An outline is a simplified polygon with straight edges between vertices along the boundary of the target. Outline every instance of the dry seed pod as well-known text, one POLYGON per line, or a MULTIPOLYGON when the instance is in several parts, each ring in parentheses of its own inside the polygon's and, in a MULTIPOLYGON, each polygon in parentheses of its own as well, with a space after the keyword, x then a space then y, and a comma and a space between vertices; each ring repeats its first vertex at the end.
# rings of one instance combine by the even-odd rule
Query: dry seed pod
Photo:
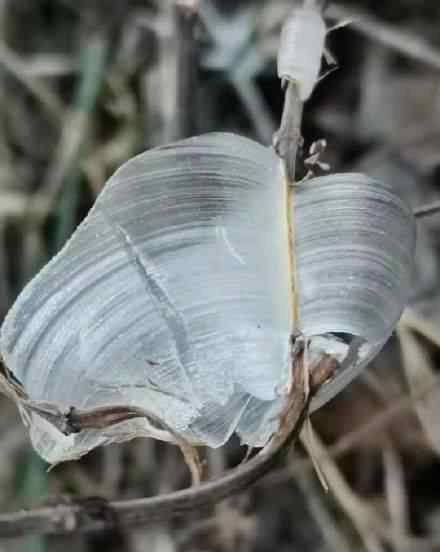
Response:
POLYGON ((300 98, 303 102, 309 98, 317 82, 320 69, 327 29, 320 9, 313 3, 306 3, 302 6, 294 9, 284 25, 282 30, 278 55, 278 75, 280 79, 297 82, 300 98))
POLYGON ((35 448, 51 463, 78 456, 101 444, 145 435, 172 441, 173 431, 189 441, 220 447, 235 430, 246 444, 261 446, 276 429, 290 372, 289 341, 294 329, 292 300, 299 298, 300 328, 310 340, 309 359, 322 352, 333 353, 342 364, 333 381, 326 383, 311 405, 315 409, 336 393, 376 354, 393 329, 409 294, 415 228, 410 211, 389 187, 361 175, 335 175, 311 180, 293 190, 287 190, 275 152, 250 140, 231 134, 213 134, 193 138, 141 154, 123 165, 107 183, 96 204, 61 252, 28 284, 8 314, 1 331, 1 352, 9 369, 21 381, 30 399, 60 408, 94 408, 122 405, 151 411, 170 431, 159 431, 145 419, 128 420, 104 431, 93 429, 66 436, 34 411, 26 416, 35 448), (289 250, 289 224, 296 235, 294 251, 289 250), (295 265, 297 289, 292 294, 291 265, 295 265))

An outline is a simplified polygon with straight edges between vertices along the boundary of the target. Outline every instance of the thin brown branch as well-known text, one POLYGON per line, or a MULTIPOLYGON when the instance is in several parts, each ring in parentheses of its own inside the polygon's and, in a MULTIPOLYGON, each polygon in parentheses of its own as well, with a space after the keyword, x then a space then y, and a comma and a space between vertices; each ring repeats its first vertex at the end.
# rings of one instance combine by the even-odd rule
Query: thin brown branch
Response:
POLYGON ((299 92, 297 84, 293 81, 287 83, 285 94, 284 106, 279 130, 275 134, 273 138, 273 146, 278 156, 284 161, 286 174, 289 184, 295 183, 295 173, 297 152, 301 141, 301 125, 303 108, 303 104, 299 96, 299 92))
POLYGON ((262 477, 271 469, 286 448, 297 439, 306 417, 310 400, 325 380, 331 377, 334 364, 323 358, 323 362, 327 368, 315 370, 310 379, 310 394, 305 393, 305 379, 308 373, 303 361, 303 355, 299 354, 293 361, 293 370, 294 378, 288 403, 282 417, 280 430, 263 450, 247 463, 238 467, 219 479, 194 487, 162 496, 126 501, 104 503, 101 498, 97 508, 97 501, 80 499, 68 504, 0 515, 0 538, 9 538, 32 534, 52 534, 93 531, 111 528, 116 518, 119 527, 143 526, 156 521, 165 521, 212 505, 232 495, 243 491, 262 477), (111 516, 102 514, 112 512, 111 516))

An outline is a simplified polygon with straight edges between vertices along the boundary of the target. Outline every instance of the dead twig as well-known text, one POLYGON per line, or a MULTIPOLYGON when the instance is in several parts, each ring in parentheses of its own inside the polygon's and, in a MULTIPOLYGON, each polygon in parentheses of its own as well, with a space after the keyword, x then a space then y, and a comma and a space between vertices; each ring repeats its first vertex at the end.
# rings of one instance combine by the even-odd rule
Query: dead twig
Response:
MULTIPOLYGON (((292 369, 294 377, 289 395, 289 401, 283 414, 282 426, 263 450, 246 464, 240 466, 219 479, 198 486, 157 497, 107 503, 108 507, 113 511, 120 527, 144 526, 156 521, 165 521, 189 512, 194 513, 223 499, 243 491, 270 471, 280 456, 298 437, 308 412, 308 408, 311 398, 331 374, 332 363, 328 363, 327 357, 322 360, 328 369, 318 369, 309 377, 310 393, 306 392, 305 382, 308 377, 308 368, 304 366, 303 354, 299 354, 294 360, 292 369)), ((84 501, 77 501, 73 503, 0 515, 0 538, 7 538, 33 534, 53 534, 92 531, 110 528, 108 515, 105 519, 88 509, 84 501)))

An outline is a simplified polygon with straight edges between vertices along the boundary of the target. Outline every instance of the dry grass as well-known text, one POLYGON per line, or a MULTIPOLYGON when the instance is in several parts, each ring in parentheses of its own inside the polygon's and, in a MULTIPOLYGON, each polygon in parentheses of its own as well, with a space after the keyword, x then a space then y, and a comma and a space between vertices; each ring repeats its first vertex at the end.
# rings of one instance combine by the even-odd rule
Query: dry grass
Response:
MULTIPOLYGON (((197 27, 192 109, 183 115, 177 92, 179 84, 178 31, 171 1, 135 0, 0 0, 0 315, 4 314, 25 282, 60 247, 90 207, 106 179, 121 162, 142 150, 184 134, 190 128, 197 132, 228 129, 247 134, 268 143, 280 119, 282 98, 274 67, 277 36, 288 5, 287 0, 267 3, 254 0, 221 3, 225 9, 212 9, 197 27), (233 35, 219 32, 226 17, 233 35)), ((31 540, 27 544, 29 550, 97 550, 104 546, 120 551, 275 550, 436 550, 440 545, 439 431, 438 369, 440 338, 439 217, 421 220, 412 310, 404 319, 398 332, 367 374, 313 417, 317 435, 314 451, 331 485, 327 496, 318 488, 308 460, 293 458, 249 493, 206 513, 206 517, 137 531, 127 535, 99 535, 69 539, 31 540), (421 388, 428 381, 432 382, 428 401, 421 388)), ((440 74, 435 65, 440 10, 437 2, 392 1, 385 3, 353 1, 338 13, 368 12, 368 30, 360 26, 336 31, 328 40, 341 68, 323 81, 307 106, 304 128, 306 143, 325 136, 329 144, 326 160, 336 169, 359 169, 394 183, 414 207, 439 196, 440 154, 440 74), (418 35, 429 47, 430 59, 421 58, 381 39, 383 27, 374 24, 378 17, 394 38, 418 35)), ((95 451, 78 463, 62 465, 46 476, 43 465, 31 455, 26 434, 10 401, 0 396, 0 510, 10 510, 64 494, 95 495, 123 499, 168 492, 188 484, 188 475, 176 448, 143 440, 95 451)), ((224 450, 206 455, 211 474, 219 474, 244 454, 234 440, 224 450)), ((0 542, 0 551, 21 548, 23 543, 0 542)))

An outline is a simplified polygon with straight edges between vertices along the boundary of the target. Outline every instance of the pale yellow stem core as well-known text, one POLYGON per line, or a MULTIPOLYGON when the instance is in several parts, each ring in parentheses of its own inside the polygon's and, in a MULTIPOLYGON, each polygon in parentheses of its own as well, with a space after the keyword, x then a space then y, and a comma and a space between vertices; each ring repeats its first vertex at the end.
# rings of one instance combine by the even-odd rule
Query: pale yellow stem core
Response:
POLYGON ((288 180, 284 163, 281 159, 280 163, 285 193, 286 217, 286 228, 288 259, 288 263, 289 299, 291 310, 291 323, 292 329, 301 329, 298 290, 295 245, 296 238, 295 225, 295 188, 288 180))

